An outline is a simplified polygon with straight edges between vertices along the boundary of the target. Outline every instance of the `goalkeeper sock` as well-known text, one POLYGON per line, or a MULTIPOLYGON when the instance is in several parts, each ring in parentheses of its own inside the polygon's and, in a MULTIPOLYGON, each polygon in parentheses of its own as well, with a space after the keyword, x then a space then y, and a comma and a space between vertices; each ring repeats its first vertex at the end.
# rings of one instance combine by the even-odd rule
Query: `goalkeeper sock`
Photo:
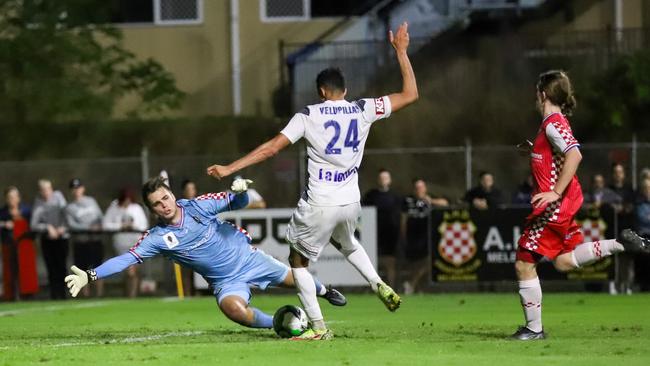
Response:
POLYGON ((577 267, 596 261, 613 254, 624 251, 624 246, 613 239, 597 241, 580 244, 575 249, 570 253, 574 264, 577 267))
POLYGON ((361 245, 356 245, 357 249, 351 253, 346 256, 347 259, 357 270, 369 283, 373 291, 377 293, 377 284, 383 282, 377 273, 375 269, 371 263, 369 258, 365 250, 361 245))
POLYGON ((322 314, 316 295, 316 287, 315 282, 312 276, 306 268, 292 268, 292 271, 296 287, 298 290, 298 296, 314 328, 319 329, 325 328, 322 314))
POLYGON ((316 288, 316 292, 318 296, 322 296, 326 294, 327 290, 325 286, 316 278, 314 276, 314 281, 316 288))
POLYGON ((530 280, 519 281, 519 293, 526 322, 526 327, 535 332, 541 332, 543 328, 542 325, 542 314, 541 310, 542 294, 539 278, 537 277, 530 280))
POLYGON ((273 328, 273 319, 270 315, 265 313, 257 308, 251 307, 254 315, 253 320, 250 326, 252 328, 273 328))

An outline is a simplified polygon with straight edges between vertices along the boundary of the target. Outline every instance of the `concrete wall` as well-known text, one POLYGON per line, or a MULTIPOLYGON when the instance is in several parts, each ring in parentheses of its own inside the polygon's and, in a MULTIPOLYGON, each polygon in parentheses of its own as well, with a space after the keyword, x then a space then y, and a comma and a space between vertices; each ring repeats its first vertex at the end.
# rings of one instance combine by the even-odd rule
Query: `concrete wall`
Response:
MULTIPOLYGON (((232 102, 230 20, 230 0, 204 0, 204 20, 202 24, 183 26, 159 26, 148 24, 122 26, 125 47, 141 58, 154 58, 176 77, 178 87, 188 94, 182 109, 167 116, 179 116, 198 117, 208 115, 229 115, 233 113, 232 102)), ((240 0, 240 42, 242 109, 243 115, 272 115, 272 94, 279 84, 279 41, 294 42, 309 42, 335 24, 339 19, 330 18, 301 22, 263 23, 260 18, 259 0, 240 0)), ((135 98, 125 98, 115 112, 119 118, 128 108, 138 102, 135 98)))

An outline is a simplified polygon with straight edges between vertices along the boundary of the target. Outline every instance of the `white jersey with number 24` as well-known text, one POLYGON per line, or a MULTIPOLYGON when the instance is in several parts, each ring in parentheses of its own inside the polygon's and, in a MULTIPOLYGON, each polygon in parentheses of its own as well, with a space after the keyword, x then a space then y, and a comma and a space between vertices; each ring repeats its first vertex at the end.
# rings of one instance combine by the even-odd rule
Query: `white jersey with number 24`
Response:
POLYGON ((391 106, 388 95, 380 98, 370 99, 362 99, 350 102, 345 100, 328 100, 322 103, 307 106, 300 112, 295 114, 281 133, 294 143, 304 136, 307 142, 309 184, 305 192, 307 203, 316 206, 339 206, 361 201, 358 183, 358 172, 363 156, 364 148, 372 123, 377 120, 389 117, 391 113, 391 106))

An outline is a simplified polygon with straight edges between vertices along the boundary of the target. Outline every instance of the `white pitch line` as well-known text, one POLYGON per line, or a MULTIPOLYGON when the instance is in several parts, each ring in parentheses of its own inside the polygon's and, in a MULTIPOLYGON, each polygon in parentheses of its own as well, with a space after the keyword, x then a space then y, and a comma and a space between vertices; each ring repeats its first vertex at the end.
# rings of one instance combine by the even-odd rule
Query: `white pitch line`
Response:
POLYGON ((8 310, 4 311, 0 311, 0 317, 17 315, 25 313, 36 312, 55 311, 73 309, 91 308, 96 307, 105 306, 110 302, 104 301, 97 301, 93 302, 86 302, 78 304, 62 305, 51 306, 41 307, 33 307, 22 309, 8 310))
POLYGON ((116 344, 123 344, 140 343, 149 341, 153 341, 165 338, 174 337, 184 337, 200 335, 206 333, 202 331, 187 331, 185 332, 173 332, 141 337, 129 337, 121 339, 112 339, 107 341, 85 342, 69 342, 65 343, 53 344, 40 345, 40 347, 67 347, 82 346, 93 345, 116 344))

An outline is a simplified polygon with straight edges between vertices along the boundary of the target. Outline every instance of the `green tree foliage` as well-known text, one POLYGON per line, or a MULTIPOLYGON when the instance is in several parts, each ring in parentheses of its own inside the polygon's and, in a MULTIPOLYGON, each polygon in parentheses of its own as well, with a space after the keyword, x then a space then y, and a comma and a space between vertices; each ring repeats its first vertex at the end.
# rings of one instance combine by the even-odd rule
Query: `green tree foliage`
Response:
POLYGON ((601 135, 629 137, 634 132, 642 138, 650 137, 650 50, 644 49, 633 54, 623 56, 611 67, 601 74, 595 76, 585 89, 581 91, 587 112, 585 116, 592 125, 596 125, 601 128, 601 135))
POLYGON ((177 89, 173 76, 153 59, 138 60, 135 55, 122 47, 122 32, 109 23, 112 1, 80 0, 0 0, 0 111, 3 122, 94 120, 110 118, 115 103, 123 96, 136 95, 141 101, 135 109, 129 112, 132 116, 178 108, 185 94, 177 89))

